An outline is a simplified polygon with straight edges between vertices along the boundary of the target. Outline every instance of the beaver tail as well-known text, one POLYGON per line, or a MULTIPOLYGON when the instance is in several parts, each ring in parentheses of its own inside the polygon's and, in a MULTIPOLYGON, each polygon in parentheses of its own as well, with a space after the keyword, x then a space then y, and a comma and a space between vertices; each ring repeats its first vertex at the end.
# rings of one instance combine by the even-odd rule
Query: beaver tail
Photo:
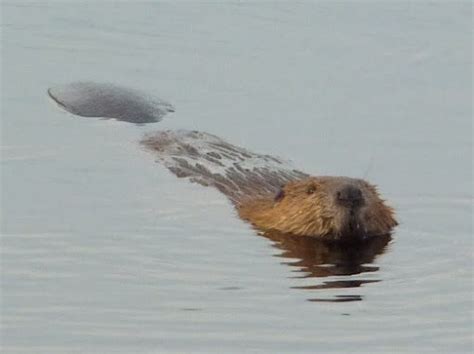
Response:
POLYGON ((309 176, 304 173, 293 169, 289 163, 275 157, 253 153, 243 148, 228 143, 216 136, 203 132, 183 130, 171 131, 167 130, 153 133, 145 137, 140 143, 157 157, 157 162, 161 163, 179 178, 186 178, 201 185, 214 187, 224 194, 237 206, 247 197, 268 196, 269 193, 277 193, 283 185, 292 180, 300 179, 309 176))
POLYGON ((49 88, 47 92, 50 98, 61 108, 75 115, 86 117, 94 117, 109 118, 137 124, 143 124, 157 122, 161 120, 167 113, 174 112, 174 107, 169 103, 159 98, 147 94, 138 90, 132 89, 109 83, 98 83, 85 81, 83 82, 74 82, 49 88))

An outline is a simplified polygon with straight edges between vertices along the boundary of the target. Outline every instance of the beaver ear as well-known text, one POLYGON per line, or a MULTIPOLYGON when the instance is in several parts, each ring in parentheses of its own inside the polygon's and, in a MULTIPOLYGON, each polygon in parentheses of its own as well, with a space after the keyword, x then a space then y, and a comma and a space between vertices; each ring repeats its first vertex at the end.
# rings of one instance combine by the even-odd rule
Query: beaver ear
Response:
POLYGON ((281 200, 285 197, 285 193, 283 188, 281 188, 275 196, 274 199, 275 202, 277 202, 281 200))
POLYGON ((308 186, 306 192, 308 193, 306 194, 311 194, 315 193, 316 189, 316 186, 312 184, 313 185, 308 186))

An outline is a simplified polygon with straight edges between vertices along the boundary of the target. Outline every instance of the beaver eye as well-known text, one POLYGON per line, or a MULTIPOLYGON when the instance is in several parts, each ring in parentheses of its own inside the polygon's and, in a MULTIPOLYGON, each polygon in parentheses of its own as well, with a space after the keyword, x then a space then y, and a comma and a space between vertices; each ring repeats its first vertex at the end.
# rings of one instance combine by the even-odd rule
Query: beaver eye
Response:
POLYGON ((284 198, 285 194, 284 190, 282 189, 280 189, 278 193, 275 195, 274 200, 275 202, 279 201, 284 198))
POLYGON ((313 186, 309 186, 306 191, 308 195, 309 194, 313 194, 316 190, 316 186, 312 185, 313 186))

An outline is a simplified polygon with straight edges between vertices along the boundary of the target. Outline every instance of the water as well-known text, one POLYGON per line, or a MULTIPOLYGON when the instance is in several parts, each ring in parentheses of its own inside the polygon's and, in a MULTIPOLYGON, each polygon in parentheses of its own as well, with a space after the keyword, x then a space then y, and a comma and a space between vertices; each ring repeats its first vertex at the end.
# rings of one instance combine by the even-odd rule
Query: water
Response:
POLYGON ((307 2, 303 3, 196 3, 22 2, 2 2, 2 155, 1 296, 2 353, 98 352, 217 353, 265 352, 308 353, 320 352, 437 352, 466 353, 473 350, 472 243, 472 97, 471 3, 426 2, 354 3, 307 2), (137 143, 149 130, 179 128, 203 130, 254 151, 290 158, 307 173, 364 177, 377 184, 385 197, 396 207, 400 224, 391 241, 366 256, 358 254, 358 267, 342 269, 332 264, 351 255, 311 248, 312 243, 263 238, 239 219, 226 199, 216 191, 178 180, 157 164, 137 143), (177 110, 155 125, 139 126, 117 121, 76 118, 58 109, 47 97, 46 88, 77 80, 109 82, 139 89, 171 102, 177 110))

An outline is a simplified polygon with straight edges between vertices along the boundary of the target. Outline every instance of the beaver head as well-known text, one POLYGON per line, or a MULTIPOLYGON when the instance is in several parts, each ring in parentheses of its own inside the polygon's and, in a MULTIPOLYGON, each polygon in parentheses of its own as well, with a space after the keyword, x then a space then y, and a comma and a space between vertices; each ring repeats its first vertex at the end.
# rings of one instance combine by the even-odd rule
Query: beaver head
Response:
POLYGON ((388 234, 397 223, 394 217, 394 211, 380 197, 375 187, 364 180, 345 177, 311 177, 304 179, 287 183, 277 194, 273 199, 262 199, 243 203, 239 210, 240 215, 252 223, 258 228, 266 230, 273 230, 298 235, 313 236, 335 240, 363 239, 368 237, 388 234))

